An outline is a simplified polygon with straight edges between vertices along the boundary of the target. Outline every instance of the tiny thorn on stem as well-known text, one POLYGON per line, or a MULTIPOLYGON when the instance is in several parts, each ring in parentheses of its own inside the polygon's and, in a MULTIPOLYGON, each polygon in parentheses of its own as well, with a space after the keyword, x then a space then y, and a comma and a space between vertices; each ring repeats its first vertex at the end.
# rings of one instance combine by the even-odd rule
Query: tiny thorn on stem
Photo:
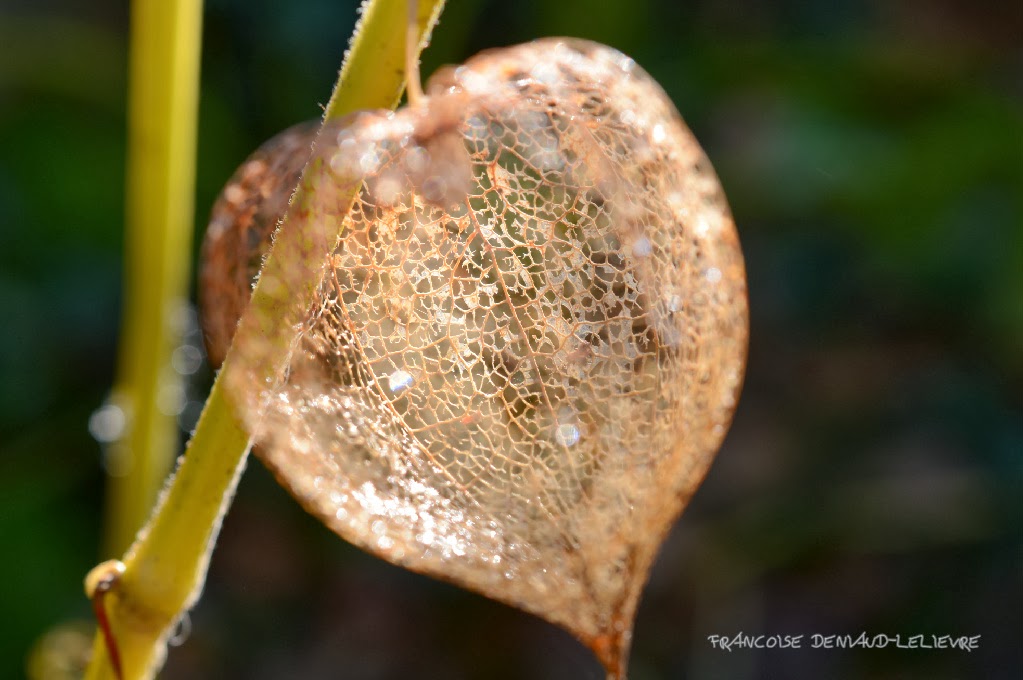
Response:
POLYGON ((108 560, 94 567, 87 575, 85 579, 85 591, 87 596, 91 601, 96 620, 103 637, 113 671, 117 680, 123 680, 123 675, 119 651, 116 639, 111 628, 104 601, 105 597, 119 582, 125 571, 125 566, 120 560, 108 560))

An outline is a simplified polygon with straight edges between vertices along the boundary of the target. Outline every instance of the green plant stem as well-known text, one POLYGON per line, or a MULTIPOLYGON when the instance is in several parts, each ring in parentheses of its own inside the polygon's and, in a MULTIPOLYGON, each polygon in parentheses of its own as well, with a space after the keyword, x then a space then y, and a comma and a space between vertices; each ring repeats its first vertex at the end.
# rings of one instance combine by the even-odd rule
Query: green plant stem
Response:
POLYGON ((127 167, 125 299, 118 375, 111 401, 126 413, 126 429, 121 439, 108 449, 108 482, 104 554, 122 554, 149 515, 178 448, 178 428, 174 408, 175 394, 180 394, 181 378, 171 367, 171 354, 181 341, 180 314, 187 300, 192 241, 202 0, 136 0, 132 3, 129 87, 129 153, 127 167))
MULTIPOLYGON (((249 447, 248 436, 237 418, 235 398, 249 398, 224 387, 274 384, 284 366, 298 327, 296 323, 313 299, 325 259, 325 242, 336 242, 338 226, 316 225, 309 219, 316 197, 317 168, 307 168, 289 213, 281 227, 233 343, 178 470, 161 498, 156 512, 123 559, 125 570, 119 584, 106 597, 108 616, 121 653, 125 679, 151 678, 164 660, 167 638, 177 621, 198 598, 221 521, 236 487, 249 447), (245 352, 255 346, 264 361, 251 361, 245 352)), ((329 120, 359 109, 396 106, 404 86, 405 0, 371 0, 366 4, 325 116, 329 120)), ((87 677, 92 680, 114 678, 102 638, 97 636, 87 677)), ((422 48, 443 6, 443 0, 424 0, 418 15, 422 48)), ((331 201, 338 205, 351 204, 358 184, 333 191, 331 201)))
MULTIPOLYGON (((353 36, 350 53, 346 56, 325 112, 324 121, 335 120, 355 111, 372 108, 394 109, 400 102, 405 85, 405 40, 408 17, 407 0, 367 0, 363 5, 360 21, 353 36), (365 68, 364 60, 372 60, 372 68, 365 68), (363 52, 357 57, 356 50, 363 52)), ((418 0, 417 26, 419 34, 416 59, 429 42, 432 30, 437 23, 446 0, 418 0)))

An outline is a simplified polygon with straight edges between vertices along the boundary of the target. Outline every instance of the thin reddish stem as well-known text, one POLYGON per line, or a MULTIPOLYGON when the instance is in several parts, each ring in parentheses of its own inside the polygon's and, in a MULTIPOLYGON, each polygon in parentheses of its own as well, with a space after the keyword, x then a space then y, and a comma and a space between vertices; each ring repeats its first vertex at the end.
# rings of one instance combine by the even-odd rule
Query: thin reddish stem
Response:
POLYGON ((103 636, 105 644, 110 660, 110 664, 117 680, 123 680, 122 667, 118 645, 107 614, 104 599, 106 594, 111 590, 114 580, 106 580, 98 583, 91 599, 94 613, 100 630, 103 636))

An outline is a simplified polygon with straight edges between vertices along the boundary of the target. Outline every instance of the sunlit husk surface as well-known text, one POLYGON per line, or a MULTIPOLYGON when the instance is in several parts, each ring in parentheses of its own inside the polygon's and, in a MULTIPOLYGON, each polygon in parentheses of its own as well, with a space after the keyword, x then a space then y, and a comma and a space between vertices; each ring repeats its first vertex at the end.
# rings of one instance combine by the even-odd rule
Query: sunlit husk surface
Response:
POLYGON ((426 103, 416 109, 362 114, 322 134, 313 165, 321 174, 315 219, 341 221, 341 242, 325 260, 323 279, 280 386, 234 385, 261 397, 241 399, 261 457, 308 510, 346 539, 394 563, 460 584, 542 616, 570 630, 594 649, 612 674, 624 666, 637 600, 665 533, 702 479, 728 427, 741 384, 748 334, 745 277, 735 229, 718 181, 702 151, 659 86, 622 53, 589 42, 550 39, 482 54, 431 79, 426 103), (348 186, 365 177, 352 210, 330 209, 330 182, 348 186))

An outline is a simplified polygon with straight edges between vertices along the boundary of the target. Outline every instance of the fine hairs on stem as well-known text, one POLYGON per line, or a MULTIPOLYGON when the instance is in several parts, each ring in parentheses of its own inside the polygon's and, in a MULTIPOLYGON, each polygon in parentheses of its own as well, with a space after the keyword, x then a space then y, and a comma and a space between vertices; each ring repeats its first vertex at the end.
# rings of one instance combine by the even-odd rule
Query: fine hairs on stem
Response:
MULTIPOLYGON (((119 563, 115 568, 119 576, 86 593, 91 598, 99 591, 107 625, 94 639, 92 657, 85 677, 89 680, 148 680, 154 677, 166 655, 166 642, 177 622, 199 597, 219 528, 249 452, 249 434, 239 421, 233 402, 238 398, 225 381, 225 376, 253 374, 258 382, 275 379, 278 363, 269 359, 263 364, 249 364, 243 351, 232 361, 228 351, 228 361, 235 369, 224 368, 216 379, 185 453, 157 508, 119 563), (117 650, 112 656, 110 640, 114 640, 117 650)), ((394 108, 405 85, 405 0, 367 0, 324 117, 334 120, 356 110, 394 108)), ((240 337, 235 348, 253 345, 253 337, 283 355, 293 340, 295 327, 288 316, 294 308, 303 308, 318 288, 318 277, 311 277, 283 290, 257 284, 250 302, 251 319, 241 326, 255 329, 240 337), (284 294, 290 302, 282 305, 284 294)), ((314 272, 322 253, 308 247, 309 226, 300 210, 286 219, 292 226, 282 229, 263 268, 273 267, 278 281, 282 272, 304 269, 314 272)), ((173 12, 189 10, 188 30, 180 32, 188 44, 197 45, 199 1, 176 0, 164 2, 140 2, 139 7, 173 12)), ((425 0, 419 31, 425 36, 431 31, 443 6, 443 0, 425 0)), ((314 201, 317 188, 311 180, 296 194, 296 204, 305 205, 314 201)), ((165 30, 170 21, 161 13, 145 12, 142 24, 165 30)), ((140 40, 136 44, 165 50, 164 41, 140 40)), ((148 81, 164 84, 179 81, 163 75, 148 81)), ((345 201, 332 189, 331 200, 345 201)), ((422 38, 412 42, 415 49, 424 42, 422 38)), ((198 67, 189 72, 197 79, 198 67)), ((158 104, 164 99, 150 94, 158 104)))

